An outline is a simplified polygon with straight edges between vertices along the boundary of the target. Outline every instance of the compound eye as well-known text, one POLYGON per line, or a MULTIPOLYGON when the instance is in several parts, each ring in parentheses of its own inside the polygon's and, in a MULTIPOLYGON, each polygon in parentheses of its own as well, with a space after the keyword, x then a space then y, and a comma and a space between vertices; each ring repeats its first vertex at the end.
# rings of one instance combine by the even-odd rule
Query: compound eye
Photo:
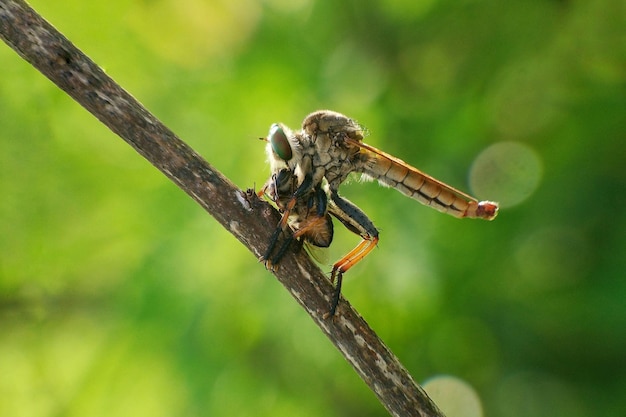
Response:
POLYGON ((275 154, 284 161, 289 161, 292 157, 292 150, 290 144, 284 131, 282 127, 277 124, 273 124, 270 129, 268 139, 270 143, 275 154))

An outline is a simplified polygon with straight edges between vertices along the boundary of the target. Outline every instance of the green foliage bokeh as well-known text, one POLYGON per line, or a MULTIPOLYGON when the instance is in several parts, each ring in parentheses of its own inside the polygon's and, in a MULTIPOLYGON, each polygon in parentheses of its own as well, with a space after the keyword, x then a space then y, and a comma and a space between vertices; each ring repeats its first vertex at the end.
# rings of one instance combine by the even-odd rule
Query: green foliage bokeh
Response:
MULTIPOLYGON (((242 188, 259 187, 269 175, 261 137, 276 120, 296 128, 308 112, 327 107, 360 120, 371 132, 366 141, 477 197, 502 201, 502 212, 494 222, 458 220, 428 209, 390 189, 353 182, 340 190, 365 211, 381 230, 379 248, 345 276, 344 293, 421 383, 448 374, 468 384, 480 398, 484 415, 508 417, 619 415, 626 409, 624 361, 626 349, 626 216, 620 211, 626 201, 626 6, 619 0, 437 1, 336 2, 307 0, 175 0, 99 2, 32 0, 31 5, 212 164, 242 188)), ((98 121, 2 44, 0 93, 0 416, 384 416, 386 411, 305 314, 257 260, 190 199, 98 121)), ((351 249, 359 239, 337 224, 329 262, 351 249)))

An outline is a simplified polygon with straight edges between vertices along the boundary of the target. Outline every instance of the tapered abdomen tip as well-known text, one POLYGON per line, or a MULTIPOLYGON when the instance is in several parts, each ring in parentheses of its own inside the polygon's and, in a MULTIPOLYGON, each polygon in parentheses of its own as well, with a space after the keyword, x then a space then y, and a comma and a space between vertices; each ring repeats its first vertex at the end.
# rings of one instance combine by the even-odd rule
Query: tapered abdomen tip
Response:
POLYGON ((476 208, 476 217, 488 220, 493 220, 497 216, 498 212, 498 203, 489 201, 480 201, 476 208))

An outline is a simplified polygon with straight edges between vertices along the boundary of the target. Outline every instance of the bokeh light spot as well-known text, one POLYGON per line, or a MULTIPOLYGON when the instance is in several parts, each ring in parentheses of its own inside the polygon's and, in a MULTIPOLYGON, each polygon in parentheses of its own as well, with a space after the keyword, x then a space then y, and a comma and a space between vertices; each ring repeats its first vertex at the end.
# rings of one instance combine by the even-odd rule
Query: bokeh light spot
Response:
POLYGON ((478 395, 472 386, 459 378, 452 376, 443 375, 434 377, 425 383, 423 387, 428 394, 435 403, 447 417, 483 417, 483 409, 481 401, 478 395))
POLYGON ((490 146, 477 156, 473 164, 470 173, 470 185, 474 194, 480 197, 499 202, 501 207, 511 207, 521 203, 529 197, 537 188, 540 182, 542 174, 542 165, 538 154, 528 146, 519 142, 501 142, 490 146))

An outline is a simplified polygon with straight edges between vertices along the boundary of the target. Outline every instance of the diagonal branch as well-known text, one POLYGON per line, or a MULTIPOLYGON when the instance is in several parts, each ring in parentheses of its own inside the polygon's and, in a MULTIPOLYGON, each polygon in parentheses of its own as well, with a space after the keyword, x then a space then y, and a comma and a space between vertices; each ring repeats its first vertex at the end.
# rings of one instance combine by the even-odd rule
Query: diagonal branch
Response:
MULTIPOLYGON (((262 253, 280 217, 277 211, 251 193, 240 190, 210 165, 109 77, 93 62, 33 10, 22 0, 0 0, 0 37, 22 57, 52 81, 129 144, 210 213, 223 226, 239 240, 258 258, 262 253)), ((334 289, 320 270, 303 251, 288 254, 281 262, 281 266, 274 274, 302 306, 378 397, 387 410, 394 416, 443 416, 398 360, 349 304, 342 299, 335 318, 326 320, 322 317, 328 310, 334 289)))

